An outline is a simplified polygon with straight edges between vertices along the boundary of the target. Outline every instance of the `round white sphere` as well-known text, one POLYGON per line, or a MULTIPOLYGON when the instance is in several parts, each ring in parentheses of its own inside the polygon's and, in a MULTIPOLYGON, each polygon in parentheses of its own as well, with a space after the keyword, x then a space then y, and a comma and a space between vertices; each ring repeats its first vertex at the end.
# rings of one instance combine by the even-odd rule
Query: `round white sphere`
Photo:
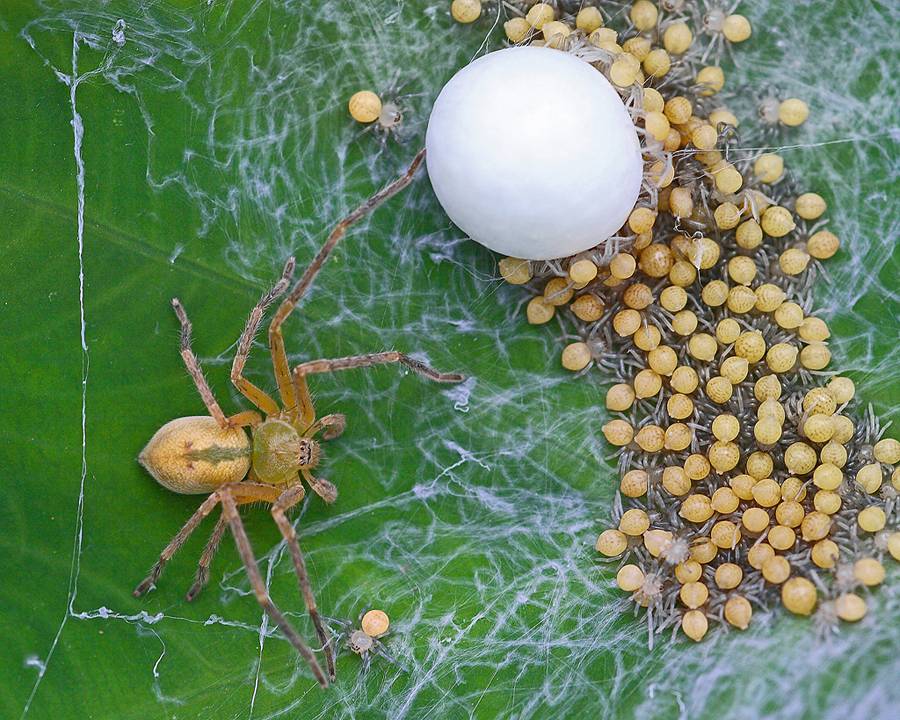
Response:
POLYGON ((635 205, 642 179, 642 161, 639 141, 632 121, 619 96, 603 75, 588 64, 560 50, 536 47, 514 47, 487 54, 459 71, 443 88, 434 105, 426 134, 426 162, 433 189, 449 218, 475 241, 504 255, 536 260, 566 257, 596 246, 620 229, 635 205))

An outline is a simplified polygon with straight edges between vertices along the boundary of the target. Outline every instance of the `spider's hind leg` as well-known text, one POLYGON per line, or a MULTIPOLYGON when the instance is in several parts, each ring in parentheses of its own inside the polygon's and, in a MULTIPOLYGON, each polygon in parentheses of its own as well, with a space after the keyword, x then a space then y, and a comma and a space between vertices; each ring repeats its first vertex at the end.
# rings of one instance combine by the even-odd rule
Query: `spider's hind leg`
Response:
POLYGON ((192 331, 192 325, 183 306, 178 298, 173 298, 171 302, 181 327, 180 342, 180 353, 184 363, 209 413, 223 429, 228 426, 228 421, 214 395, 204 375, 198 359, 192 349, 191 335, 192 331))
MULTIPOLYGON (((268 415, 273 415, 279 413, 279 407, 272 398, 244 377, 243 373, 254 339, 266 310, 274 301, 288 289, 296 265, 294 258, 290 257, 284 267, 281 277, 271 289, 261 297, 252 310, 238 342, 238 348, 232 364, 231 379, 236 388, 250 401, 268 415)), ((276 362, 276 377, 282 400, 286 406, 293 406, 292 388, 288 389, 290 394, 286 397, 283 379, 278 372, 278 367, 276 362)))
POLYGON ((134 597, 140 597, 154 587, 160 576, 167 562, 173 557, 203 520, 213 511, 216 505, 220 503, 225 492, 229 492, 232 488, 236 489, 242 499, 252 502, 257 500, 272 501, 272 486, 244 482, 224 485, 219 488, 210 495, 187 521, 160 554, 158 559, 148 575, 133 591, 134 597))
POLYGON ((186 594, 186 598, 189 602, 194 600, 208 583, 210 572, 209 568, 216 553, 227 528, 227 523, 223 515, 220 515, 212 533, 200 559, 193 584, 186 594))

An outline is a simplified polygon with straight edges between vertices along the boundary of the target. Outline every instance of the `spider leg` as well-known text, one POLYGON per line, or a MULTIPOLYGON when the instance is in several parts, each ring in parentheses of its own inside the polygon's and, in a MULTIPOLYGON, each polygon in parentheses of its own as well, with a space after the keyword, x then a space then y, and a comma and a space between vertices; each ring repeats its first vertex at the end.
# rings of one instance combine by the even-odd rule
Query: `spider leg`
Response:
MULTIPOLYGON (((289 368, 282 335, 281 326, 307 291, 334 249, 349 227, 409 185, 425 154, 424 148, 416 156, 405 173, 388 185, 377 192, 338 223, 303 274, 280 305, 271 323, 269 330, 269 342, 276 374, 280 378, 289 377, 289 368)), ((298 383, 295 376, 292 390, 296 393, 296 402, 285 402, 286 407, 291 408, 297 407, 302 425, 310 425, 315 419, 314 407, 305 382, 298 383)))
POLYGON ((172 298, 172 305, 181 326, 180 345, 180 353, 187 369, 209 413, 222 428, 228 427, 228 422, 205 377, 199 362, 191 347, 191 337, 192 325, 181 303, 177 298, 172 298))
MULTIPOLYGON (((305 378, 299 378, 295 375, 291 375, 291 378, 297 400, 296 406, 298 413, 299 427, 304 427, 309 426, 314 422, 316 413, 310 392, 305 378)), ((285 362, 287 362, 286 354, 284 354, 285 362)))
POLYGON ((231 529, 239 553, 242 559, 257 600, 267 613, 278 626, 289 641, 308 663, 316 679, 322 688, 328 688, 329 681, 322 671, 313 653, 272 600, 266 588, 242 522, 230 487, 226 486, 220 493, 223 513, 231 529))
POLYGON ((353 626, 351 622, 341 619, 334 618, 323 614, 321 617, 328 627, 337 638, 342 637, 352 631, 353 626), (336 632, 332 626, 338 627, 336 632))
POLYGON ((351 622, 321 615, 327 627, 331 631, 332 636, 335 658, 339 655, 343 649, 347 647, 347 642, 354 628, 351 622))
MULTIPOLYGON (((269 416, 279 413, 279 408, 274 400, 243 376, 243 371, 251 349, 253 340, 266 310, 270 304, 287 290, 295 267, 295 261, 292 256, 286 263, 281 277, 271 289, 263 295, 251 312, 240 338, 231 371, 231 381, 244 396, 269 416)), ((285 397, 284 380, 290 385, 289 375, 285 374, 285 379, 280 376, 276 362, 276 377, 283 402, 289 407, 293 406, 293 387, 288 387, 289 395, 285 397)))
POLYGON ((232 427, 245 427, 249 426, 254 427, 262 422, 262 417, 255 411, 249 410, 240 412, 228 417, 227 420, 228 424, 232 427))
POLYGON ((411 369, 415 372, 433 381, 455 383, 463 381, 465 376, 455 373, 440 373, 426 364, 407 355, 394 351, 388 351, 334 359, 321 359, 305 362, 295 367, 293 371, 295 378, 313 374, 322 373, 373 366, 378 364, 399 363, 411 369))
POLYGON ((273 501, 277 495, 277 489, 274 496, 272 486, 259 484, 243 483, 234 483, 224 485, 211 494, 185 523, 179 531, 161 553, 157 561, 146 578, 133 591, 134 597, 139 597, 155 586, 166 564, 182 546, 205 517, 209 515, 221 500, 222 493, 231 488, 249 501, 262 500, 273 501))
POLYGON ((289 521, 285 512, 304 499, 305 492, 301 483, 297 482, 282 493, 271 507, 271 514, 286 542, 292 558, 301 593, 325 653, 328 672, 331 679, 335 680, 334 652, 317 607, 309 579, 304 557, 299 545, 294 527, 289 521))
POLYGON ((389 653, 385 645, 380 640, 376 640, 373 645, 372 652, 377 654, 388 662, 399 667, 402 667, 397 659, 389 653))
POLYGON ((194 600, 208 583, 209 577, 209 568, 224 535, 227 525, 224 515, 220 515, 207 544, 201 556, 196 574, 194 583, 186 594, 186 598, 189 602, 194 600))

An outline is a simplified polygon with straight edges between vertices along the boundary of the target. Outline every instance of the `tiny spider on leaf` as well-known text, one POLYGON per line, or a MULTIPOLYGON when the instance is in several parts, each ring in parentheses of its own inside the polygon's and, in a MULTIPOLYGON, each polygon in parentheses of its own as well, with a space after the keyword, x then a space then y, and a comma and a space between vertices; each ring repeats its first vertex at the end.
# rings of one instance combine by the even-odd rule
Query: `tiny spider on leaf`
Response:
POLYGON ((269 343, 281 405, 244 377, 243 370, 266 309, 289 288, 296 263, 290 257, 278 282, 254 307, 239 341, 231 372, 232 383, 261 413, 251 409, 227 417, 212 393, 191 346, 191 324, 179 300, 171 301, 181 325, 181 356, 210 415, 176 418, 159 429, 138 457, 141 464, 165 488, 181 494, 211 493, 165 548, 148 575, 133 591, 136 598, 154 587, 164 567, 202 521, 221 503, 222 511, 200 559, 195 582, 186 595, 189 601, 197 596, 209 579, 209 567, 226 529, 230 527, 257 600, 308 664, 322 688, 330 684, 310 649, 269 596, 238 511, 240 505, 266 502, 290 552, 301 592, 326 658, 329 677, 335 679, 334 655, 315 603, 303 554, 287 512, 305 497, 303 481, 328 504, 335 501, 338 492, 333 484, 312 474, 320 460, 320 444, 314 437, 320 433, 325 441, 338 437, 346 427, 344 415, 330 414, 317 418, 306 380, 309 375, 397 362, 436 382, 461 382, 462 375, 438 372, 424 363, 396 351, 309 361, 290 369, 280 327, 301 300, 347 228, 407 186, 425 155, 422 149, 404 174, 373 196, 337 224, 305 272, 280 305, 269 328, 269 343))
POLYGON ((378 609, 362 610, 355 624, 350 621, 328 618, 329 623, 335 625, 339 628, 337 641, 338 646, 343 642, 345 647, 357 654, 362 658, 361 672, 367 672, 370 666, 372 655, 378 655, 394 665, 398 663, 388 652, 383 641, 389 633, 390 621, 388 615, 383 611, 378 609))
POLYGON ((357 91, 349 100, 348 109, 352 118, 365 127, 363 132, 374 132, 383 147, 390 138, 400 143, 408 139, 411 130, 404 121, 404 117, 409 108, 410 98, 420 97, 422 93, 404 93, 396 75, 389 86, 380 95, 368 90, 357 91))

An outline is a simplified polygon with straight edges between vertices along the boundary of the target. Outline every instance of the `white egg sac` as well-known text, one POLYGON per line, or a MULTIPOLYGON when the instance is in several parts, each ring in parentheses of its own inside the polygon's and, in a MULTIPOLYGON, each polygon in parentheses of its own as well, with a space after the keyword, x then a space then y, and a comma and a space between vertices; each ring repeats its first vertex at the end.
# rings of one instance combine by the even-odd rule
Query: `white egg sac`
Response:
POLYGON ((426 162, 433 189, 449 218, 475 241, 501 254, 528 259, 546 259, 566 257, 597 246, 621 228, 633 208, 640 189, 642 174, 641 150, 634 125, 617 92, 597 69, 562 51, 538 47, 514 47, 487 54, 459 71, 443 88, 434 105, 426 132, 426 162))

